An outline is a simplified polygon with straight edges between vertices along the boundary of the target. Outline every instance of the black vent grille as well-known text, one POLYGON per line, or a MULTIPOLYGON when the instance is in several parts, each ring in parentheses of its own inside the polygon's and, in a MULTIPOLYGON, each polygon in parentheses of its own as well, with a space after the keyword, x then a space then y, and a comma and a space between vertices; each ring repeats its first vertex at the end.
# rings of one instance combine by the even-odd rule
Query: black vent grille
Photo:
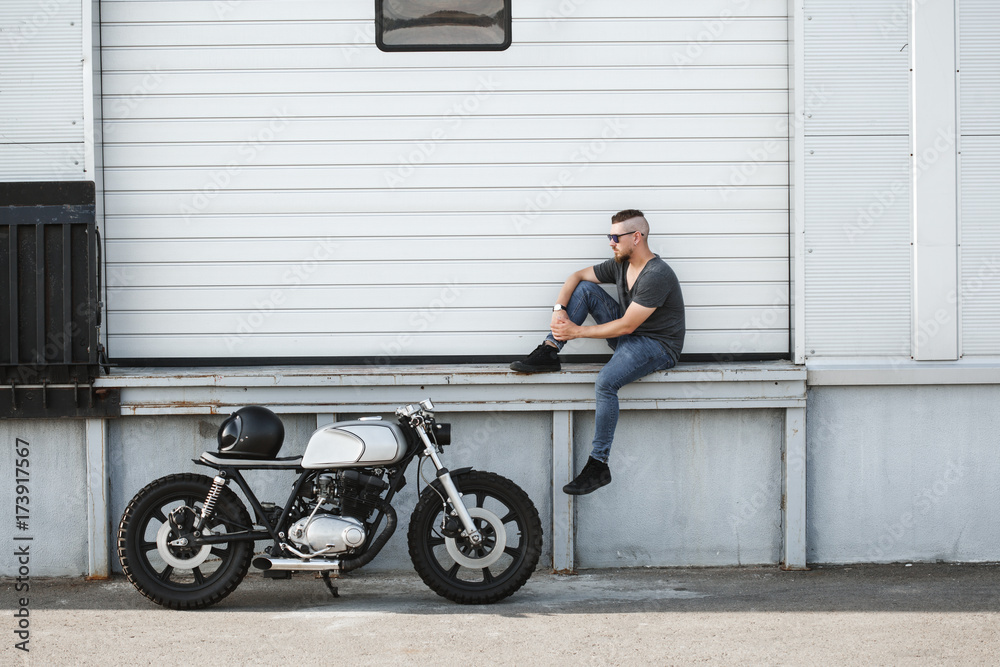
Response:
POLYGON ((54 383, 88 383, 100 373, 99 327, 100 323, 98 238, 95 222, 94 184, 89 182, 65 183, 0 183, 0 267, 3 306, 0 310, 0 361, 5 385, 32 385, 54 383))

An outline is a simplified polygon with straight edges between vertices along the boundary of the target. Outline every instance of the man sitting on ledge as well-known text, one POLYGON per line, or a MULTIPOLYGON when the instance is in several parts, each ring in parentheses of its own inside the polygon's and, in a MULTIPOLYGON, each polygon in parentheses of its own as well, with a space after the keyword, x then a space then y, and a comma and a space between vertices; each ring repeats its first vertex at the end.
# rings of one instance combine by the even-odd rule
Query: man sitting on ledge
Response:
POLYGON ((550 324, 551 332, 542 343, 524 359, 511 363, 511 370, 524 373, 560 371, 558 353, 567 341, 577 338, 606 339, 614 353, 599 374, 596 383, 596 409, 593 448, 588 462, 575 479, 563 488, 565 493, 575 495, 590 493, 612 481, 608 459, 619 415, 618 390, 623 386, 653 372, 672 368, 679 358, 685 334, 685 317, 683 299, 678 279, 671 268, 648 247, 649 224, 640 210, 624 210, 614 215, 608 238, 615 257, 597 265, 579 270, 568 277, 558 295, 550 324), (600 287, 597 283, 612 283, 617 286, 618 302, 600 287), (597 322, 593 325, 582 325, 589 314, 597 322))

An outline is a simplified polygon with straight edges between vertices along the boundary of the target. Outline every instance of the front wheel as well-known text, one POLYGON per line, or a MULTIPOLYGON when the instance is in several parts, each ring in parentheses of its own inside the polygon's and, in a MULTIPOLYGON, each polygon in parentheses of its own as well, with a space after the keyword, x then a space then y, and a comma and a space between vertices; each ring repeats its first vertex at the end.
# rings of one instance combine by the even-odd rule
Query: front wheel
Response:
MULTIPOLYGON (((125 576, 144 595, 155 603, 175 609, 202 608, 218 602, 234 590, 247 573, 253 553, 253 542, 239 541, 199 546, 178 546, 185 536, 190 535, 196 514, 200 515, 202 506, 212 485, 212 479, 195 474, 175 474, 154 481, 141 490, 129 503, 120 522, 117 544, 117 551, 125 576)), ((202 529, 217 535, 251 529, 251 520, 243 504, 231 489, 223 487, 212 513, 202 529)))
POLYGON ((466 604, 482 604, 496 602, 514 593, 528 580, 537 565, 542 547, 542 526, 536 509, 527 494, 513 482, 495 473, 473 471, 452 477, 483 540, 478 546, 463 537, 454 519, 445 516, 444 491, 437 481, 423 491, 410 519, 408 536, 409 552, 416 570, 426 584, 439 595, 456 602, 466 604))

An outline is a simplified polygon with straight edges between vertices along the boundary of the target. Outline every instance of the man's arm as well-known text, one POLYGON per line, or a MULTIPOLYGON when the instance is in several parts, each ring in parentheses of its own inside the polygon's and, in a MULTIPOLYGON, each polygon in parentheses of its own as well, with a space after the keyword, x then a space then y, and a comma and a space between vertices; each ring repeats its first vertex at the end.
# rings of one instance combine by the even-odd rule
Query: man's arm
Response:
MULTIPOLYGON (((585 281, 595 283, 600 283, 597 277, 593 267, 591 266, 575 272, 568 277, 564 283, 554 303, 562 304, 564 307, 568 305, 569 300, 579 283, 585 281)), ((562 311, 554 311, 552 315, 551 325, 555 325, 559 321, 569 321, 564 310, 562 311)))
POLYGON ((585 281, 595 283, 600 283, 594 270, 593 265, 575 272, 568 277, 560 290, 559 294, 555 303, 561 304, 567 306, 570 298, 579 283, 585 281))
MULTIPOLYGON (((644 322, 656 309, 639 305, 633 302, 628 308, 622 318, 607 323, 588 326, 577 325, 572 322, 564 315, 560 318, 553 317, 551 329, 556 340, 565 341, 580 338, 608 339, 630 334, 644 322)), ((562 315, 562 313, 556 313, 553 315, 562 315)))

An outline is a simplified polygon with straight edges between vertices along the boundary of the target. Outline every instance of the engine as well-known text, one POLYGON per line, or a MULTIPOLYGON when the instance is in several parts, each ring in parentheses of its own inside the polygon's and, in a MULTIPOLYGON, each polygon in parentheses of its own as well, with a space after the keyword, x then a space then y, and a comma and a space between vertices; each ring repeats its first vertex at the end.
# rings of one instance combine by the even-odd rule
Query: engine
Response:
POLYGON ((352 517, 341 517, 330 514, 319 514, 314 516, 301 519, 291 526, 288 535, 293 542, 301 546, 305 546, 314 552, 325 551, 329 553, 338 553, 357 548, 364 544, 366 535, 363 523, 352 517))
POLYGON ((381 477, 352 470, 319 474, 314 481, 312 493, 318 504, 309 515, 296 521, 289 529, 288 536, 290 540, 301 547, 306 547, 311 552, 340 553, 363 546, 367 537, 364 523, 376 509, 382 492, 389 486, 381 477), (321 508, 329 505, 328 511, 321 508))

